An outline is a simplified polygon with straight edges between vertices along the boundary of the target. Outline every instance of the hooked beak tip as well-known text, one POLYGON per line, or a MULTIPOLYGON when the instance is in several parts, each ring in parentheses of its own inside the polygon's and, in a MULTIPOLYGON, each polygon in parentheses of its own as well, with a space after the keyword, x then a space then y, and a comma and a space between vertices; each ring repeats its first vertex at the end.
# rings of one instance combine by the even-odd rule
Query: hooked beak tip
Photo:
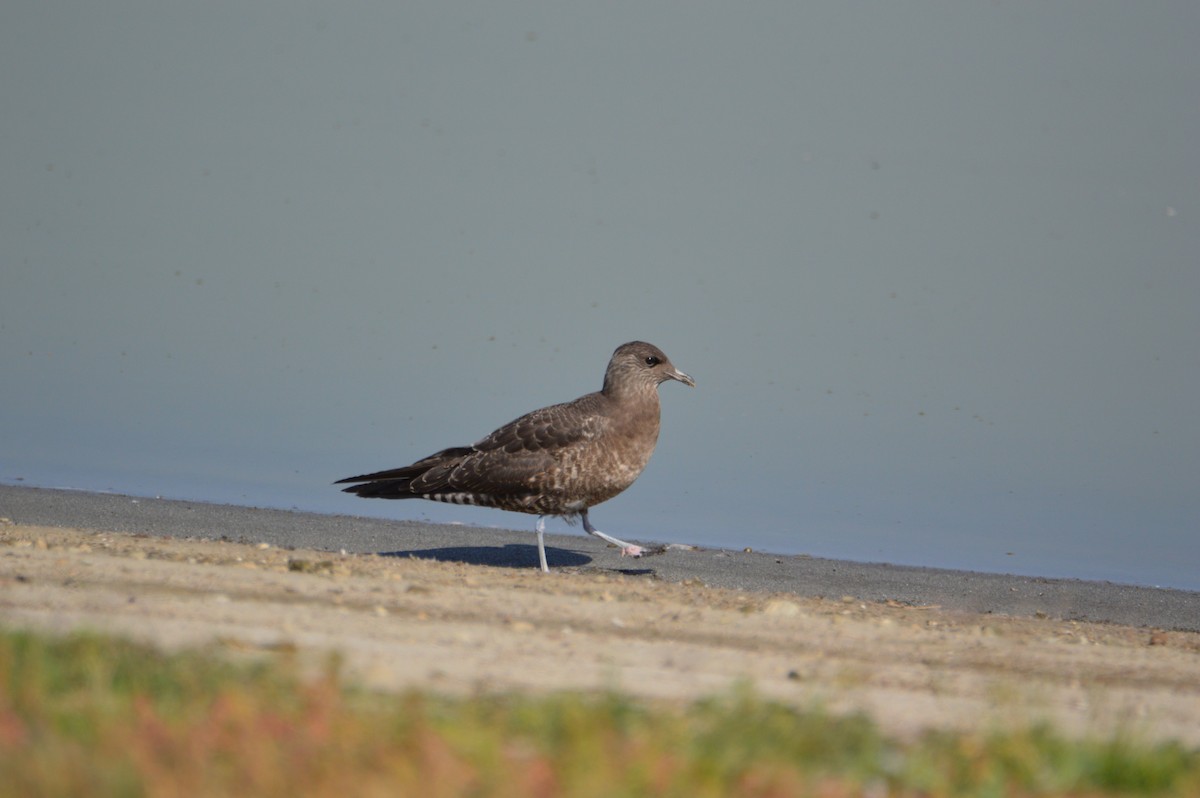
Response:
POLYGON ((696 387, 696 382, 688 375, 680 371, 676 370, 672 375, 673 378, 691 387, 696 387))

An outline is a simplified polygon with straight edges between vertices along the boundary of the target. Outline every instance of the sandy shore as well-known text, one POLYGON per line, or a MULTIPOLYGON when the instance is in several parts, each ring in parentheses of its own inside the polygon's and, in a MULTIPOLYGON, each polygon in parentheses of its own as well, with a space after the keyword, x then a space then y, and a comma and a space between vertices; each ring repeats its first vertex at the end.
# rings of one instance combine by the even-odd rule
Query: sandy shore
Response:
MULTIPOLYGON (((1200 745, 1200 637, 1185 624, 1153 623, 1187 610, 1196 593, 958 573, 907 589, 918 598, 941 590, 951 601, 916 601, 890 594, 891 581, 865 582, 866 590, 839 592, 721 585, 703 574, 711 561, 724 573, 744 567, 738 555, 679 550, 645 561, 623 561, 584 538, 553 539, 550 576, 512 562, 478 564, 489 554, 523 562, 533 548, 529 540, 480 546, 479 530, 451 528, 474 537, 474 545, 448 545, 443 536, 430 549, 393 523, 181 503, 146 512, 149 500, 3 487, 0 498, 0 624, 62 632, 83 628, 116 632, 168 648, 215 644, 234 652, 298 651, 305 657, 340 651, 350 674, 381 690, 420 687, 452 693, 492 690, 618 689, 647 699, 684 700, 709 695, 749 681, 760 693, 785 702, 869 713, 890 731, 905 734, 928 728, 973 728, 1048 719, 1067 732, 1106 734, 1121 730, 1200 745), (1131 591, 1142 599, 1141 618, 1124 624, 1069 617, 1098 612, 1085 601, 1093 589, 1102 595, 1131 591), (321 549, 303 544, 303 529, 280 543, 277 523, 324 528, 321 549), (1003 607, 971 608, 992 590, 1020 595, 1003 607), (358 523, 387 529, 391 548, 379 545, 358 523), (74 500, 88 517, 47 525, 46 517, 70 517, 74 500), (338 542, 352 532, 359 549, 376 553, 355 553, 338 542), (1040 608, 1030 584, 1052 599, 1040 608)), ((766 575, 742 577, 752 584, 807 559, 763 556, 766 575)), ((893 580, 921 570, 874 567, 893 580)), ((852 574, 850 584, 871 574, 842 563, 852 574)))

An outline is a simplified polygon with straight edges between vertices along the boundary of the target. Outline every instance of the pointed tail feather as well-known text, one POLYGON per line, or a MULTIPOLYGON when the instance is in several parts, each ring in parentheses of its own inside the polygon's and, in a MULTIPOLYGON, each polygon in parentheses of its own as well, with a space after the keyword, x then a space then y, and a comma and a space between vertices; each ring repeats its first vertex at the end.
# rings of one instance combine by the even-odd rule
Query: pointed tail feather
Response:
POLYGON ((409 488, 412 478, 401 478, 399 479, 387 479, 361 483, 343 489, 343 491, 365 498, 403 499, 408 498, 421 498, 418 494, 413 493, 409 488))
POLYGON ((368 482, 399 479, 410 480, 417 477, 431 468, 452 459, 462 457, 474 451, 471 447, 453 447, 438 452, 410 465, 406 466, 337 480, 334 484, 341 484, 359 482, 368 482))
POLYGON ((412 492, 411 483, 433 471, 437 473, 448 472, 455 465, 457 460, 475 451, 470 447, 452 447, 438 452, 408 466, 351 477, 339 480, 333 484, 359 483, 343 489, 344 492, 367 498, 403 499, 408 498, 419 498, 431 488, 441 486, 432 484, 428 478, 421 481, 421 493, 412 492))

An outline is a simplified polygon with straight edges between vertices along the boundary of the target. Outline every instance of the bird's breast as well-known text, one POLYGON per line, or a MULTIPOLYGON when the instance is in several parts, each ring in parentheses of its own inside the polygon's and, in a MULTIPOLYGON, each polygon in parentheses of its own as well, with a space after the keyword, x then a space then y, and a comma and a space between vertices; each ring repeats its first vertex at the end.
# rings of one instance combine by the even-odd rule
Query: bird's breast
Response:
POLYGON ((640 424, 613 424, 603 434, 561 453, 552 481, 552 489, 568 502, 592 506, 615 496, 630 486, 644 470, 655 447, 658 431, 657 418, 647 418, 640 424))

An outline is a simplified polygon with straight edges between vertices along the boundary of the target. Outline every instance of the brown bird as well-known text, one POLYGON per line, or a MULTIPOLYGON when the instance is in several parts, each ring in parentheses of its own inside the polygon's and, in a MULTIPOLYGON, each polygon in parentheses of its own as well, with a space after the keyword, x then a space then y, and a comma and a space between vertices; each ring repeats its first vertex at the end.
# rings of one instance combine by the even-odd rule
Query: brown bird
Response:
POLYGON ((447 448, 404 467, 342 479, 334 484, 357 483, 343 490, 365 498, 405 499, 414 498, 495 508, 538 515, 536 527, 541 571, 549 572, 544 545, 544 516, 561 516, 571 523, 579 517, 586 532, 621 548, 621 555, 638 557, 652 552, 608 535, 591 526, 587 510, 627 489, 643 471, 656 445, 660 427, 660 404, 657 387, 666 380, 676 380, 694 388, 694 379, 676 368, 659 348, 637 340, 617 347, 608 365, 602 389, 571 401, 535 410, 503 426, 471 446, 447 448))

